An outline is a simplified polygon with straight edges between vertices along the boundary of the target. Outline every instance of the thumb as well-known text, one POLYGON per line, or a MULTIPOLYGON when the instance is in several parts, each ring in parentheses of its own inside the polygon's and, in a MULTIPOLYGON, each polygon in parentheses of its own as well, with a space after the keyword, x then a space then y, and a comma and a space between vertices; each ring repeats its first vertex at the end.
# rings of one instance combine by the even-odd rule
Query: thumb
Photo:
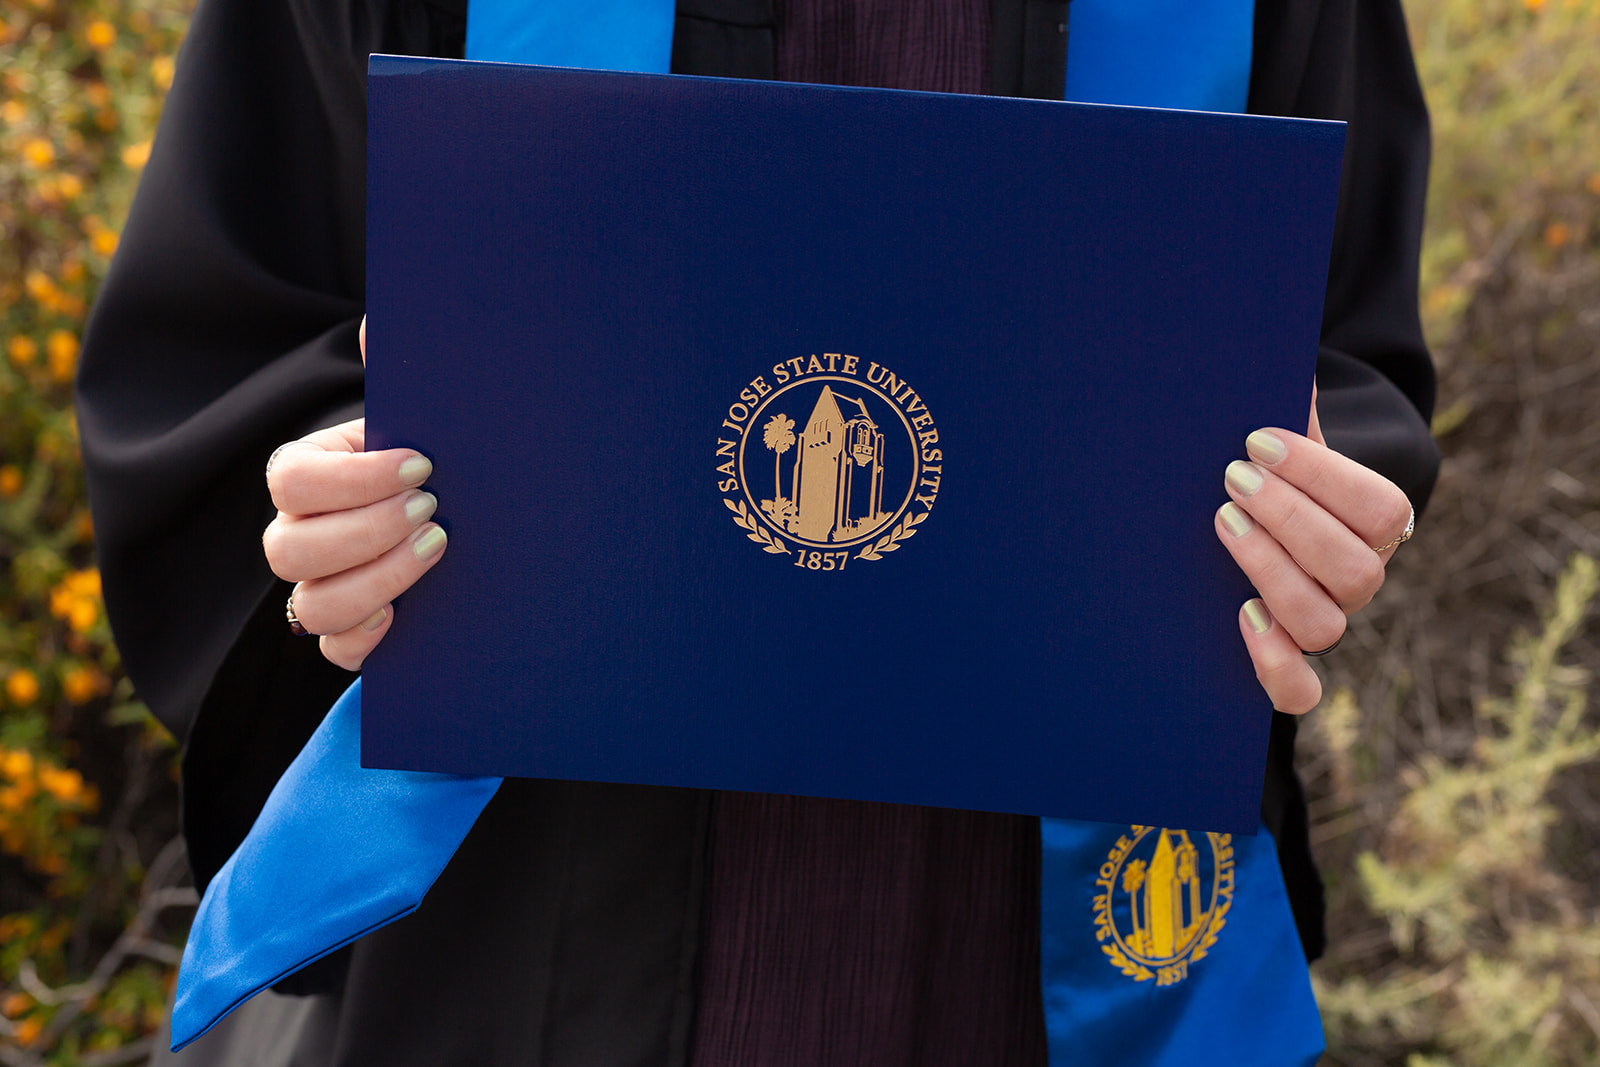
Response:
POLYGON ((1317 443, 1326 446, 1326 441, 1320 427, 1320 422, 1317 409, 1317 388, 1314 381, 1312 400, 1307 432, 1306 436, 1317 443))

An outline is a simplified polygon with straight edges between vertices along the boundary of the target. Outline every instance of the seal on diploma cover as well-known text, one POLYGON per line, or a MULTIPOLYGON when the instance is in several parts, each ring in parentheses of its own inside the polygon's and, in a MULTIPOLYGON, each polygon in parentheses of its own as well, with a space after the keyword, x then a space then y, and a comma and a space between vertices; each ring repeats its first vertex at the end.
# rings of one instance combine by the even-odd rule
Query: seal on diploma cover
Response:
POLYGON ((877 561, 914 535, 935 504, 944 471, 938 429, 923 397, 895 371, 878 363, 842 353, 821 353, 787 359, 749 381, 726 411, 716 441, 714 463, 717 489, 738 526, 769 555, 796 555, 794 566, 817 571, 843 570, 853 560, 877 561))

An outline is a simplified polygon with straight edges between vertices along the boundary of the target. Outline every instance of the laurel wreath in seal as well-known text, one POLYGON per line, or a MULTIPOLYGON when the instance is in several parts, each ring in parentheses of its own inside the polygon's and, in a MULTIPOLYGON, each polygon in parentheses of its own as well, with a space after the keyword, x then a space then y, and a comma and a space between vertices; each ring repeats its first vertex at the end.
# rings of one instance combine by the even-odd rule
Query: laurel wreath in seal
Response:
MULTIPOLYGON (((1232 903, 1231 899, 1224 903, 1220 903, 1214 908, 1206 928, 1198 942, 1190 951, 1175 958, 1172 962, 1185 958, 1191 963, 1205 957, 1216 942, 1232 903)), ((1137 981, 1150 980, 1156 976, 1152 970, 1127 955, 1115 943, 1100 946, 1109 959, 1111 964, 1119 969, 1122 974, 1137 981)))
POLYGON ((1102 945, 1102 951, 1110 958, 1110 962, 1119 969, 1124 976, 1132 977, 1137 981, 1143 981, 1155 978, 1154 972, 1147 967, 1130 959, 1116 944, 1102 945))
POLYGON ((742 528, 746 530, 748 539, 762 545, 764 551, 771 554, 790 554, 790 549, 785 543, 766 530, 748 510, 743 500, 735 501, 724 497, 723 502, 734 514, 735 522, 742 528))
POLYGON ((1202 959, 1216 942, 1220 931, 1225 924, 1225 918, 1233 903, 1231 899, 1214 907, 1212 916, 1207 928, 1196 947, 1189 953, 1190 962, 1202 959))
POLYGON ((865 546, 855 558, 869 561, 882 559, 881 554, 897 550, 901 542, 914 536, 916 526, 925 520, 931 512, 925 511, 917 514, 909 514, 887 534, 875 543, 865 546))

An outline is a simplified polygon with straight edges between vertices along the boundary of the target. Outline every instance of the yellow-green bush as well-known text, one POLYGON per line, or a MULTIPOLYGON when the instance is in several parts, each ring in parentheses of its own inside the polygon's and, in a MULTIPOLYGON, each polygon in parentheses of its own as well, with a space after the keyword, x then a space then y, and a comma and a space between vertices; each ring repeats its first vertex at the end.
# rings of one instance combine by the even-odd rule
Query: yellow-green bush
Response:
POLYGON ((1424 259, 1423 314, 1441 371, 1440 410, 1433 425, 1446 457, 1439 487, 1413 541, 1396 557, 1384 594, 1355 620, 1340 657, 1326 664, 1334 697, 1311 718, 1301 753, 1312 799, 1313 835, 1330 889, 1330 951, 1316 971, 1333 1064, 1473 1067, 1600 1063, 1600 729, 1588 698, 1600 660, 1591 619, 1600 542, 1600 77, 1600 4, 1592 0, 1407 0, 1420 70, 1434 120, 1435 150, 1424 259))
MULTIPOLYGON (((1386 921, 1398 958, 1375 977, 1353 973, 1336 982, 1319 982, 1318 996, 1334 1043, 1411 1049, 1408 1064, 1550 1067, 1596 1061, 1595 1032, 1600 1016, 1600 923, 1586 905, 1586 893, 1552 863, 1547 834, 1559 816, 1549 797, 1554 777, 1562 771, 1593 762, 1600 753, 1600 724, 1588 711, 1589 672, 1561 659, 1593 604, 1600 570, 1592 556, 1577 555, 1560 578, 1541 633, 1518 639, 1509 656, 1519 675, 1509 697, 1486 697, 1478 707, 1477 735, 1468 758, 1453 762, 1423 753, 1405 770, 1402 798, 1380 837, 1380 848, 1357 855, 1361 894, 1372 911, 1386 921)), ((1336 788, 1347 806, 1365 781, 1356 766, 1363 745, 1360 712, 1347 689, 1338 691, 1319 724, 1338 767, 1336 788)))

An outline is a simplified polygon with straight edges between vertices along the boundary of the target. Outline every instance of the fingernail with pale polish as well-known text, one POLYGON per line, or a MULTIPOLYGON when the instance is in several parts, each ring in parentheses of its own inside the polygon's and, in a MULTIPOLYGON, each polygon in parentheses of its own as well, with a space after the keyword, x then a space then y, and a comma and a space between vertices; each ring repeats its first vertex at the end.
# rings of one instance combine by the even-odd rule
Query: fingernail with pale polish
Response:
POLYGON ((1269 466, 1275 465, 1283 459, 1286 454, 1286 444, 1280 437, 1268 430, 1262 429, 1249 434, 1246 441, 1247 449, 1253 458, 1269 466))
POLYGON ((382 625, 387 616, 387 608, 381 608, 361 623, 360 627, 363 631, 370 632, 375 630, 382 625))
POLYGON ((432 472, 433 468, 431 463, 427 458, 420 456, 414 456, 405 460, 399 467, 399 478, 403 486, 408 487, 418 486, 425 482, 432 472))
POLYGON ((423 491, 419 491, 412 494, 406 501, 404 507, 405 516, 410 524, 417 525, 429 518, 435 513, 437 506, 437 499, 433 494, 423 491))
POLYGON ((1242 537, 1254 528, 1254 523, 1245 511, 1232 502, 1228 502, 1221 507, 1219 514, 1226 529, 1236 538, 1242 537))
POLYGON ((1244 461, 1234 461, 1226 467, 1225 477, 1226 483, 1242 495, 1249 496, 1253 494, 1260 488, 1264 481, 1262 473, 1254 464, 1244 461))
POLYGON ((1261 600, 1252 598, 1243 605, 1243 612, 1250 627, 1257 634, 1262 634, 1268 631, 1272 625, 1272 619, 1261 600))
POLYGON ((441 552, 445 546, 447 539, 446 533, 442 528, 435 525, 426 528, 414 535, 412 542, 413 552, 418 561, 426 562, 441 552))

